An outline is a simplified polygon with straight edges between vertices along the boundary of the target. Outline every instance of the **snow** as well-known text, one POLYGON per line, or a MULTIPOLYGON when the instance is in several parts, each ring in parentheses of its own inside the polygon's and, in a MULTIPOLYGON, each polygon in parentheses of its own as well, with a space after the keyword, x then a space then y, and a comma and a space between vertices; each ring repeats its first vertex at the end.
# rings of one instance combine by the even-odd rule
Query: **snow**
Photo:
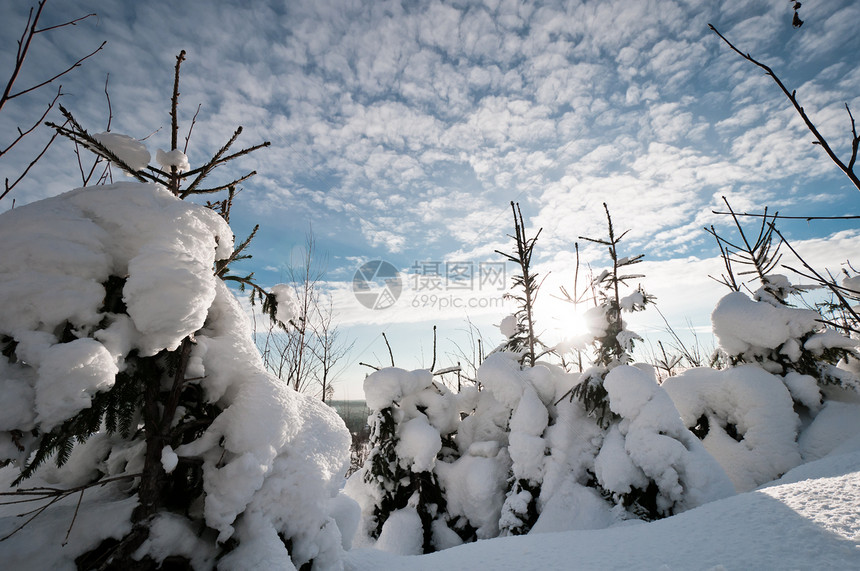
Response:
MULTIPOLYGON (((523 368, 520 354, 499 351, 487 356, 477 371, 478 384, 455 395, 426 370, 382 369, 365 378, 366 401, 377 419, 394 420, 393 459, 381 458, 399 471, 392 483, 370 475, 369 464, 344 483, 350 437, 333 408, 296 392, 264 369, 244 310, 224 283, 213 274, 213 264, 233 252, 230 227, 213 211, 180 201, 160 186, 127 183, 77 190, 0 215, 0 237, 6 249, 0 259, 0 329, 5 347, 0 363, 0 456, 0 482, 6 490, 39 437, 89 407, 141 358, 184 347, 191 348, 184 380, 219 414, 191 437, 160 449, 161 466, 168 475, 191 462, 200 467, 204 493, 187 514, 161 511, 150 520, 150 532, 135 554, 162 563, 170 556, 186 556, 196 568, 265 569, 383 569, 664 568, 859 567, 860 552, 860 396, 793 370, 774 375, 758 365, 690 369, 658 385, 653 367, 621 365, 572 374, 546 362, 523 368), (613 418, 606 429, 589 418, 579 400, 561 397, 583 377, 602 383, 613 418), (398 499, 374 542, 367 533, 383 494, 419 481, 423 483, 398 499), (659 522, 643 523, 624 495, 654 490, 659 522), (427 530, 441 552, 421 557, 427 530), (443 494, 445 502, 418 505, 424 492, 443 494), (498 537, 527 530, 535 513, 540 514, 527 537, 498 537)), ((103 430, 76 444, 64 466, 46 462, 26 485, 50 487, 82 486, 108 476, 119 480, 66 497, 0 544, 0 558, 8 568, 76 569, 75 558, 109 539, 127 535, 136 503, 134 474, 142 470, 147 443, 103 430)), ((786 307, 762 290, 752 299, 737 291, 724 297, 713 311, 713 326, 723 349, 733 357, 773 359, 777 349, 792 362, 833 348, 853 349, 857 343, 821 326, 817 312, 786 307)), ((104 133, 101 140, 126 160, 142 160, 145 147, 127 137, 104 133)), ((296 316, 293 289, 283 284, 274 288, 278 318, 285 323, 296 316)), ((21 524, 20 505, 0 505, 0 537, 21 524)), ((184 154, 157 152, 161 167, 189 168, 184 154)), ((605 330, 605 308, 590 311, 591 331, 605 330)), ((637 309, 646 299, 638 292, 621 300, 622 309, 637 309)), ((504 335, 516 333, 516 318, 508 315, 499 326, 504 335)), ((636 336, 618 337, 626 347, 636 336)), ((787 291, 788 281, 772 282, 787 291)))
MULTIPOLYGON (((657 507, 662 511, 677 513, 733 494, 734 490, 727 476, 694 435, 687 430, 669 395, 656 381, 653 375, 634 366, 619 366, 609 372, 604 383, 610 399, 610 409, 624 419, 617 425, 618 432, 624 436, 624 452, 642 474, 656 483, 658 488, 657 507)), ((622 491, 606 484, 607 489, 622 491)), ((615 435, 612 430, 606 440, 615 435)), ((634 482, 642 480, 637 477, 632 477, 634 482)), ((594 466, 598 468, 599 455, 594 466)), ((608 468, 601 466, 605 474, 608 468)))
POLYGON ((401 400, 402 396, 414 393, 429 386, 432 382, 432 374, 425 370, 408 371, 393 367, 379 370, 368 376, 364 382, 365 398, 369 409, 376 410, 381 410, 401 400))
POLYGON ((738 491, 747 491, 778 477, 801 462, 796 440, 800 424, 790 393, 780 377, 773 375, 754 365, 745 365, 721 370, 702 368, 690 369, 677 376, 665 380, 662 386, 671 397, 685 425, 691 428, 696 426, 702 416, 707 417, 709 429, 702 442, 706 450, 719 462, 731 479, 738 491), (735 427, 739 441, 730 435, 730 425, 735 427))
POLYGON ((612 527, 608 529, 539 534, 482 541, 419 557, 403 557, 368 549, 353 550, 346 555, 346 571, 381 571, 399 569, 430 570, 445 569, 449 571, 481 569, 507 570, 538 569, 715 569, 791 568, 796 569, 850 569, 860 567, 860 451, 825 458, 800 467, 769 487, 719 500, 660 521, 612 527), (795 481, 792 475, 802 470, 802 479, 795 481))
POLYGON ((45 350, 37 364, 38 376, 35 385, 35 406, 37 414, 36 421, 43 430, 49 430, 91 405, 92 396, 97 392, 109 389, 114 383, 114 379, 118 370, 113 358, 104 346, 96 340, 84 338, 74 340, 68 343, 54 345, 45 350))
MULTIPOLYGON (((175 450, 180 457, 199 457, 204 462, 204 487, 207 493, 204 509, 207 525, 218 531, 223 542, 237 532, 242 537, 254 537, 252 531, 271 528, 281 530, 293 539, 293 561, 337 560, 342 550, 342 537, 334 519, 319 507, 319 499, 337 497, 340 476, 346 469, 349 435, 335 411, 317 400, 294 392, 285 384, 264 372, 250 336, 250 325, 245 314, 225 285, 219 282, 213 311, 218 317, 216 328, 204 328, 196 340, 208 348, 202 358, 207 375, 204 390, 211 384, 216 390, 207 392, 211 401, 229 404, 199 439, 175 450)), ((252 551, 251 544, 243 543, 239 549, 252 551)))
POLYGON ((442 445, 439 431, 432 427, 424 415, 419 415, 406 422, 400 427, 399 440, 396 446, 397 456, 409 462, 413 472, 422 472, 431 470, 435 463, 436 456, 441 449, 442 445))
POLYGON ((509 339, 513 337, 517 334, 518 330, 517 319, 515 315, 509 315, 502 319, 499 325, 499 330, 503 336, 509 339))
POLYGON ((713 330, 721 347, 730 355, 740 355, 756 349, 765 348, 774 349, 792 338, 799 338, 805 333, 821 328, 820 322, 821 316, 815 311, 795 308, 754 301, 742 292, 732 292, 721 299, 712 313, 713 330))
POLYGON ((849 289, 853 293, 860 295, 860 275, 856 275, 854 276, 847 276, 842 279, 841 285, 845 288, 849 289))
POLYGON ((804 375, 790 370, 783 378, 785 384, 791 395, 792 399, 806 407, 813 412, 818 412, 822 404, 821 399, 822 399, 817 380, 813 377, 809 375, 804 375))
POLYGON ((417 510, 413 507, 407 507, 391 513, 383 528, 376 545, 377 549, 400 555, 418 555, 422 553, 422 524, 417 510))
POLYGON ((156 516, 151 524, 149 536, 135 552, 134 557, 140 559, 148 555, 159 564, 165 559, 165 553, 187 557, 195 568, 201 569, 213 566, 215 554, 213 549, 200 539, 195 531, 189 524, 188 520, 177 515, 168 513, 163 513, 156 516))
POLYGON ((276 315, 276 319, 285 325, 296 319, 300 316, 300 311, 298 301, 295 293, 292 287, 287 284, 277 284, 270 288, 270 293, 275 295, 277 304, 276 315))
POLYGON ((645 296, 641 291, 637 290, 619 300, 619 306, 626 311, 632 311, 642 309, 646 302, 645 296))
POLYGON ((805 461, 817 460, 831 453, 846 444, 846 435, 860 435, 860 408, 857 404, 828 400, 813 421, 802 433, 798 439, 798 444, 801 454, 805 461))
POLYGON ((478 381, 482 383, 484 387, 492 393, 496 400, 511 409, 515 408, 523 393, 526 381, 518 362, 518 354, 505 352, 490 354, 482 363, 477 372, 478 381))
POLYGON ((476 528, 478 539, 495 538, 499 532, 500 509, 505 499, 505 486, 508 475, 508 466, 510 461, 505 450, 501 450, 492 456, 478 456, 470 454, 464 455, 452 463, 438 463, 436 469, 442 487, 446 490, 447 508, 452 517, 463 516, 476 528))
POLYGON ((190 168, 189 162, 187 156, 183 152, 178 149, 167 151, 161 149, 157 149, 156 156, 156 160, 163 170, 169 173, 174 166, 178 173, 187 172, 190 168))
POLYGON ((151 155, 143 143, 126 135, 108 132, 105 132, 92 135, 94 139, 106 148, 133 170, 137 171, 142 170, 147 167, 151 159, 151 155))
POLYGON ((172 473, 176 467, 178 463, 178 457, 173 450, 171 446, 165 446, 162 451, 161 458, 162 465, 164 469, 165 473, 172 473))
POLYGON ((847 338, 831 328, 826 330, 812 335, 804 344, 804 348, 817 353, 821 353, 824 349, 833 347, 838 348, 851 349, 858 346, 858 340, 847 338))

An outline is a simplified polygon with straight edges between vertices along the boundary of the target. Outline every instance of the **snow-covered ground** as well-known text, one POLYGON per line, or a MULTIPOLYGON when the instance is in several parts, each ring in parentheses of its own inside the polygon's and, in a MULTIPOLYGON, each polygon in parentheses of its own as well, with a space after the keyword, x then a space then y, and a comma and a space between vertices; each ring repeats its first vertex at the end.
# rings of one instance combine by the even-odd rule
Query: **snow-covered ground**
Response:
POLYGON ((623 525, 607 529, 537 534, 480 541, 424 556, 398 556, 372 549, 356 549, 347 553, 346 569, 353 571, 398 569, 427 570, 491 569, 495 570, 556 569, 848 569, 860 569, 860 439, 854 438, 832 454, 820 460, 799 466, 779 480, 759 489, 710 503, 670 518, 650 523, 627 522, 623 525))

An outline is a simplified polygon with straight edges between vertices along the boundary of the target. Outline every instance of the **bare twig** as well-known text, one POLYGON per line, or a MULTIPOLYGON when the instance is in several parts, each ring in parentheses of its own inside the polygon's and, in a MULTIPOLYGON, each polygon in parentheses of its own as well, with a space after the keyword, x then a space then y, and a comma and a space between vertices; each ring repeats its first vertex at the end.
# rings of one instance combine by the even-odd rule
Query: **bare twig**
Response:
POLYGON ((818 283, 828 288, 836 297, 841 307, 852 316, 856 323, 860 323, 860 316, 852 307, 850 303, 844 296, 842 291, 843 289, 832 281, 825 278, 807 263, 776 228, 772 225, 774 232, 778 235, 782 241, 810 273, 811 275, 805 274, 783 263, 783 267, 804 277, 815 280, 818 283))
POLYGON ((109 132, 111 127, 112 121, 112 107, 108 88, 109 78, 109 72, 106 76, 104 91, 106 98, 108 110, 108 118, 107 125, 105 130, 109 132))
POLYGON ((197 111, 196 109, 195 113, 192 118, 188 133, 185 138, 185 145, 182 153, 187 153, 190 138, 198 116, 202 106, 202 104, 198 104, 197 111))
POLYGON ((226 184, 220 186, 207 189, 191 190, 186 189, 179 197, 183 199, 192 194, 210 194, 233 188, 256 175, 257 171, 251 171, 251 172, 226 184))
POLYGON ((33 166, 38 162, 47 151, 57 137, 57 133, 55 133, 36 157, 32 160, 21 174, 10 185, 8 177, 4 180, 4 189, 0 196, 0 200, 6 196, 28 173, 33 166))
POLYGON ((84 490, 81 490, 78 499, 73 516, 68 528, 64 539, 61 545, 63 546, 67 545, 70 534, 77 517, 82 501, 84 493, 84 490))
POLYGON ((0 150, 0 156, 6 153, 10 150, 22 139, 32 132, 40 125, 62 95, 62 86, 59 86, 56 94, 43 113, 37 120, 33 122, 31 126, 24 130, 17 128, 17 132, 18 134, 15 139, 4 148, 0 150))
MULTIPOLYGON (((860 219, 860 215, 826 216, 788 216, 775 214, 771 215, 766 213, 762 214, 752 213, 734 213, 734 216, 764 218, 769 218, 773 220, 781 219, 786 220, 802 220, 806 221, 821 220, 851 220, 860 219)), ((712 213, 716 215, 729 215, 733 213, 712 210, 712 213)))
POLYGON ((774 231, 773 219, 777 214, 769 215, 766 207, 762 219, 762 223, 755 241, 751 244, 736 214, 725 197, 722 197, 733 220, 743 243, 742 245, 735 244, 717 233, 713 226, 704 229, 716 239, 728 275, 722 275, 722 280, 708 276, 727 286, 734 291, 740 291, 740 285, 736 280, 733 265, 752 266, 751 270, 737 271, 738 276, 755 274, 767 290, 769 286, 767 276, 778 264, 781 258, 780 250, 781 242, 772 251, 772 235, 774 231))
POLYGON ((385 332, 382 332, 382 336, 388 349, 391 365, 393 367, 395 367, 395 364, 392 350, 386 335, 385 332))
POLYGON ((68 68, 46 80, 14 93, 12 90, 23 66, 33 39, 38 34, 43 33, 67 26, 75 26, 78 22, 96 15, 92 13, 61 24, 39 29, 38 25, 46 0, 41 0, 34 15, 32 6, 29 13, 27 24, 21 37, 18 41, 18 48, 14 67, 0 100, 0 110, 7 101, 36 90, 58 79, 80 65, 84 61, 102 49, 106 43, 105 41, 94 51, 79 59, 68 68))
POLYGON ((429 370, 431 373, 435 369, 437 353, 437 329, 436 325, 433 325, 433 358, 431 366, 429 370))
MULTIPOLYGON (((173 93, 171 100, 171 109, 170 113, 171 119, 171 151, 176 150, 178 141, 178 114, 177 110, 179 95, 179 88, 180 68, 181 64, 185 59, 186 51, 182 49, 176 58, 173 93)), ((175 165, 171 165, 168 188, 177 196, 179 193, 179 179, 177 169, 175 165)))
MULTIPOLYGON (((47 504, 29 512, 25 512, 20 516, 32 515, 26 521, 4 537, 0 538, 0 542, 10 538, 27 525, 52 505, 61 500, 76 493, 83 493, 86 489, 98 486, 103 486, 113 482, 138 478, 143 473, 135 473, 108 478, 67 489, 48 487, 40 487, 20 489, 12 492, 0 492, 0 497, 4 496, 9 497, 26 498, 0 502, 3 506, 51 499, 47 504)), ((72 521, 73 525, 77 512, 77 507, 72 521)), ((79 498, 78 507, 81 501, 79 498)))

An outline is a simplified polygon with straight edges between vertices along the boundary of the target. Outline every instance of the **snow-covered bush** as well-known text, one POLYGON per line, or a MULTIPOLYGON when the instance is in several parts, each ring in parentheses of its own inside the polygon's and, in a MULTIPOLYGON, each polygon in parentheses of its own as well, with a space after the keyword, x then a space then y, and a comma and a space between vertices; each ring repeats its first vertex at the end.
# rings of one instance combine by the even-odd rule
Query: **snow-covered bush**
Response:
POLYGON ((836 365, 855 347, 856 342, 825 326, 818 311, 792 307, 787 304, 788 295, 797 291, 783 275, 769 275, 762 278, 763 286, 750 297, 743 292, 734 291, 721 298, 712 314, 713 330, 722 352, 728 356, 730 367, 722 371, 700 368, 688 370, 665 381, 663 385, 674 401, 686 425, 702 440, 706 449, 721 463, 740 493, 777 478, 802 461, 797 442, 802 425, 810 422, 823 406, 827 386, 855 391, 858 386, 855 374, 836 365))
POLYGON ((664 381, 663 386, 675 404, 685 425, 701 439, 704 446, 721 464, 739 492, 747 491, 777 478, 801 462, 796 440, 801 421, 794 410, 792 399, 781 378, 750 364, 719 370, 704 368, 691 369, 664 381))
POLYGON ((456 397, 443 385, 433 382, 432 374, 426 370, 408 371, 392 367, 374 372, 365 379, 364 386, 367 405, 372 412, 369 422, 371 427, 370 442, 372 449, 364 466, 349 478, 346 490, 362 506, 362 520, 359 530, 360 536, 374 540, 378 548, 406 554, 428 553, 451 545, 459 542, 446 524, 446 503, 434 469, 439 455, 443 453, 443 443, 456 428, 459 418, 456 397))
POLYGON ((556 393, 549 369, 543 365, 521 368, 518 362, 516 353, 500 352, 488 356, 478 370, 478 380, 484 387, 482 398, 490 398, 505 411, 503 424, 497 426, 504 430, 505 439, 494 442, 499 446, 507 444, 507 455, 510 459, 510 470, 504 503, 501 509, 499 524, 501 535, 521 535, 529 532, 538 517, 537 501, 540 494, 547 448, 544 436, 549 420, 547 405, 551 403, 556 393))
MULTIPOLYGON (((857 361, 856 341, 841 334, 816 310, 791 307, 789 296, 801 297, 809 287, 793 286, 787 277, 773 272, 781 260, 780 247, 785 243, 806 267, 810 267, 785 240, 776 228, 776 215, 768 217, 766 208, 756 239, 749 237, 728 201, 724 199, 740 239, 735 243, 724 238, 712 226, 708 232, 717 240, 726 271, 719 281, 733 290, 717 304, 712 314, 713 330, 722 351, 732 365, 744 363, 756 364, 768 371, 783 377, 795 401, 814 415, 821 406, 820 388, 829 385, 860 392, 860 379, 847 367, 838 367, 840 362, 857 361), (750 298, 742 292, 742 288, 751 289, 738 277, 750 274, 759 285, 750 298), (780 239, 774 247, 774 236, 780 239)), ((837 286, 822 278, 810 288, 828 287, 839 296, 840 303, 846 310, 851 311, 847 301, 837 286)), ((841 290, 850 293, 850 288, 841 290)))
MULTIPOLYGON (((92 526, 73 522, 68 544, 59 549, 63 532, 35 537, 26 526, 1 545, 21 557, 38 556, 50 566, 93 565, 112 560, 156 566, 169 557, 184 559, 200 569, 219 563, 232 568, 299 566, 310 561, 326 568, 337 568, 349 533, 348 501, 338 499, 338 488, 348 460, 349 434, 332 408, 298 394, 264 370, 244 311, 214 271, 215 262, 232 255, 233 234, 225 221, 212 210, 182 201, 158 184, 123 183, 76 190, 0 214, 0 307, 0 382, 4 396, 0 404, 0 456, 8 465, 2 471, 3 483, 51 485, 59 502, 40 517, 50 520, 52 508, 67 517, 78 496, 68 498, 61 490, 79 487, 81 516, 97 508, 108 524, 92 526)), ((10 507, 3 508, 0 531, 5 537, 20 524, 10 507)))
POLYGON ((742 292, 732 292, 721 299, 712 313, 713 330, 721 348, 729 357, 732 364, 746 363, 757 364, 767 371, 784 377, 787 386, 796 402, 815 412, 822 405, 818 387, 834 385, 853 390, 860 390, 860 383, 854 374, 836 365, 850 355, 859 342, 823 325, 820 313, 810 309, 802 309, 788 306, 784 297, 773 295, 773 284, 780 284, 779 292, 791 292, 791 285, 784 276, 768 276, 768 286, 757 290, 752 299, 742 292))
POLYGON ((603 527, 615 522, 633 517, 648 520, 663 518, 732 494, 733 488, 727 476, 694 435, 685 427, 669 396, 657 382, 653 367, 621 365, 607 372, 602 384, 606 391, 606 404, 612 416, 608 424, 596 424, 582 403, 575 399, 564 399, 557 403, 557 420, 546 435, 552 447, 542 500, 544 510, 536 528, 541 531, 603 527), (573 506, 579 506, 583 513, 568 513, 573 506))
POLYGON ((547 477, 549 485, 541 498, 548 515, 538 522, 540 530, 585 528, 632 517, 650 520, 664 517, 730 494, 731 484, 719 466, 683 424, 669 397, 658 384, 652 366, 631 366, 633 343, 641 337, 626 328, 622 313, 642 310, 654 299, 639 287, 624 297, 620 291, 627 282, 643 276, 624 273, 627 267, 639 262, 643 256, 619 257, 617 246, 625 234, 616 237, 608 208, 604 203, 608 225, 608 238, 587 240, 606 246, 613 266, 593 279, 592 287, 597 293, 596 306, 585 314, 594 346, 594 365, 574 377, 569 396, 555 403, 555 423, 547 432, 547 440, 551 443, 547 477), (572 503, 584 506, 588 514, 565 518, 564 511, 572 503), (606 500, 611 508, 596 502, 598 496, 606 500))

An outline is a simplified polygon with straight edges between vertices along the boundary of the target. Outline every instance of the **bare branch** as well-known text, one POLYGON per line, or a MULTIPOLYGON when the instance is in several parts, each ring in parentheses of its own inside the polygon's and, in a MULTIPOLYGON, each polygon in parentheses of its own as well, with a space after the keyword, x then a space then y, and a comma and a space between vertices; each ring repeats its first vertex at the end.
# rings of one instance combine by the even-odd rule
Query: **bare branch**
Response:
POLYGON ((207 189, 193 190, 187 189, 180 194, 180 198, 183 199, 192 194, 210 194, 222 191, 238 185, 256 175, 258 171, 251 171, 251 172, 226 184, 216 187, 207 189))
POLYGON ((205 178, 209 174, 218 166, 236 158, 243 156, 261 148, 270 146, 270 142, 265 142, 242 150, 236 153, 224 157, 224 155, 242 132, 242 127, 239 126, 228 141, 205 165, 182 174, 182 178, 187 178, 193 175, 198 175, 183 193, 182 198, 194 193, 196 189, 205 178))
POLYGON ((770 67, 754 59, 750 54, 742 52, 726 38, 712 25, 708 24, 709 28, 715 33, 735 52, 743 58, 765 71, 766 75, 770 76, 789 100, 815 138, 815 143, 821 146, 833 163, 837 165, 851 181, 859 191, 860 189, 860 177, 854 172, 853 168, 857 153, 856 149, 860 143, 857 138, 852 116, 852 132, 853 136, 852 147, 852 159, 849 166, 842 162, 831 148, 826 140, 820 133, 797 100, 795 91, 790 92, 780 79, 770 67))
POLYGON ((108 109, 108 118, 107 125, 105 130, 109 132, 111 127, 112 121, 112 109, 110 97, 108 89, 109 73, 106 75, 106 79, 104 88, 104 92, 106 97, 108 109))
MULTIPOLYGON (((819 220, 849 220, 860 219, 860 215, 826 216, 789 216, 774 214, 738 213, 734 213, 735 216, 765 218, 769 218, 773 220, 779 219, 790 220, 802 220, 806 221, 819 220)), ((732 213, 712 210, 711 213, 718 215, 729 215, 732 213)))
MULTIPOLYGON (((39 29, 34 31, 35 34, 47 32, 56 29, 68 26, 75 26, 79 22, 91 17, 97 17, 97 13, 92 13, 85 15, 64 23, 39 29)), ((45 0, 40 1, 40 5, 45 3, 45 0)))
POLYGON ((57 93, 53 99, 48 105, 42 114, 27 130, 23 131, 18 127, 18 136, 5 148, 0 151, 0 156, 1 156, 13 148, 18 142, 37 128, 44 120, 47 115, 55 105, 60 97, 62 96, 62 86, 59 86, 57 93))
MULTIPOLYGON (((67 489, 48 487, 42 487, 19 489, 13 492, 0 492, 0 496, 27 498, 0 502, 3 505, 9 505, 51 499, 46 505, 21 515, 33 514, 30 518, 4 537, 0 538, 0 542, 10 538, 26 526, 49 507, 64 498, 80 492, 82 494, 86 489, 98 486, 104 486, 112 482, 134 479, 140 477, 143 473, 135 473, 112 477, 67 489)), ((76 508, 75 517, 78 513, 76 508)), ((72 525, 75 518, 73 516, 72 525)), ((79 499, 78 506, 81 504, 79 499)))
MULTIPOLYGON (((181 64, 185 59, 186 54, 185 50, 181 50, 181 52, 177 55, 176 60, 173 92, 171 100, 171 109, 170 113, 171 119, 171 151, 177 150, 178 128, 178 111, 177 111, 179 95, 179 86, 180 70, 181 64)), ((175 165, 171 165, 170 171, 168 189, 176 195, 179 195, 179 178, 177 169, 175 165)))
POLYGON ((433 325, 433 360, 430 369, 429 369, 432 373, 435 368, 436 363, 437 343, 437 329, 436 325, 433 325))
POLYGON ((851 315, 856 323, 860 323, 860 315, 857 314, 843 294, 840 287, 833 283, 832 280, 828 280, 822 276, 804 260, 777 229, 772 225, 774 232, 779 235, 782 241, 803 265, 813 276, 806 275, 784 264, 783 267, 810 279, 814 279, 818 283, 830 289, 839 301, 841 307, 851 315))
POLYGON ((105 40, 99 47, 92 52, 76 61, 76 62, 63 71, 55 75, 49 79, 31 87, 7 96, 6 99, 10 100, 38 89, 53 82, 57 79, 67 74, 74 69, 80 66, 82 62, 91 57, 103 49, 107 42, 105 40))
POLYGON ((10 186, 8 178, 4 181, 5 188, 0 196, 0 200, 6 196, 28 173, 33 166, 38 162, 47 151, 57 137, 57 133, 55 133, 41 151, 29 164, 26 168, 10 186))
POLYGON ((850 119, 852 135, 852 150, 849 162, 848 167, 852 172, 858 155, 858 146, 860 146, 860 138, 857 133, 855 121, 847 102, 845 106, 850 119))

